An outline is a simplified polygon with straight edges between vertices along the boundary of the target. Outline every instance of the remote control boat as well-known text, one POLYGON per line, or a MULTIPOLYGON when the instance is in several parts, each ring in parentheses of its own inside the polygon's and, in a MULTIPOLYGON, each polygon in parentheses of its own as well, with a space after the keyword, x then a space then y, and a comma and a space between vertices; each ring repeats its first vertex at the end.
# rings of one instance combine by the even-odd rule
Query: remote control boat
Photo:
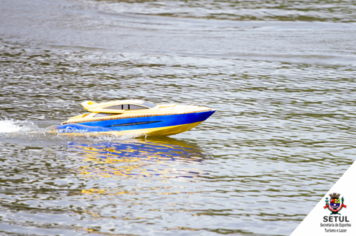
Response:
POLYGON ((82 105, 89 113, 78 115, 73 117, 55 128, 55 132, 59 134, 82 135, 105 135, 116 134, 120 135, 129 134, 136 136, 150 135, 161 136, 173 135, 187 131, 197 126, 211 116, 216 111, 209 108, 190 105, 164 104, 160 105, 156 105, 152 103, 140 100, 123 100, 100 103, 89 101, 83 102, 82 105))

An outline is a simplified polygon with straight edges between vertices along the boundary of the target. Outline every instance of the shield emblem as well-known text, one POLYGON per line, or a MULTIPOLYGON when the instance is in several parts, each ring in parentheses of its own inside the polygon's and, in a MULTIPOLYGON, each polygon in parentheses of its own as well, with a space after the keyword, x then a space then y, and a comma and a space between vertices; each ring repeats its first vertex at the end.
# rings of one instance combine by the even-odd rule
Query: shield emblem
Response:
POLYGON ((340 206, 340 198, 334 198, 330 200, 330 206, 333 210, 337 210, 340 206))

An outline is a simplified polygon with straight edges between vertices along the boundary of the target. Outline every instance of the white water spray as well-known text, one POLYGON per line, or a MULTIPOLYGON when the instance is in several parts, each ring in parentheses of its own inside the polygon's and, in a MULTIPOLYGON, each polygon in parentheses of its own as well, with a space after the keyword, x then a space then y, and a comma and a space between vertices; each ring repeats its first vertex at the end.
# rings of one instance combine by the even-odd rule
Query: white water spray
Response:
POLYGON ((94 135, 74 136, 62 135, 59 133, 55 133, 51 132, 56 126, 52 126, 45 128, 39 128, 36 124, 29 120, 22 121, 4 118, 2 120, 0 117, 0 138, 12 139, 31 140, 35 139, 38 140, 43 140, 50 141, 48 140, 68 141, 79 140, 84 141, 84 140, 92 142, 100 142, 107 141, 105 142, 118 141, 123 141, 132 139, 138 137, 144 136, 144 134, 134 133, 126 133, 122 135, 118 134, 104 135, 92 136, 94 135))
POLYGON ((29 121, 23 121, 8 119, 0 119, 0 133, 15 133, 21 131, 36 131, 39 129, 33 122, 29 121))

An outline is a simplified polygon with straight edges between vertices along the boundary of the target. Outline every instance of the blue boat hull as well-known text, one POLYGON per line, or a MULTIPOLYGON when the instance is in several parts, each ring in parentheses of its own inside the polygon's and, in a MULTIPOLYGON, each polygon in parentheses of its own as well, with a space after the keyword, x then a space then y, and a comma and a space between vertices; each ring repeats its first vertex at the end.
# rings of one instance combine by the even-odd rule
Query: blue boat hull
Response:
POLYGON ((181 130, 185 131, 184 129, 188 130, 194 127, 202 122, 211 116, 215 111, 205 111, 201 112, 182 114, 167 115, 147 116, 128 118, 105 119, 97 121, 92 121, 88 122, 67 124, 61 125, 56 128, 57 133, 99 133, 134 131, 141 130, 146 131, 156 130, 173 129, 173 127, 177 127, 181 130))

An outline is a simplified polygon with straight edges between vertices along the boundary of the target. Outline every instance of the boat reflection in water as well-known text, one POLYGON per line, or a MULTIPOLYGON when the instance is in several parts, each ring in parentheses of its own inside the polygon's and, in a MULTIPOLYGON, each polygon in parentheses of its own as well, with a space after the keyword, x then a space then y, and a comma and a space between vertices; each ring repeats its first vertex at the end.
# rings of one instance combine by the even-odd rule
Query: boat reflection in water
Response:
POLYGON ((184 178, 187 180, 198 177, 200 175, 204 174, 197 168, 205 159, 210 158, 200 147, 171 138, 156 138, 147 140, 139 139, 117 142, 86 143, 76 142, 69 143, 69 151, 75 151, 75 156, 79 156, 84 159, 77 170, 80 175, 91 178, 144 178, 148 180, 152 180, 156 178, 163 179, 171 179, 184 178))

